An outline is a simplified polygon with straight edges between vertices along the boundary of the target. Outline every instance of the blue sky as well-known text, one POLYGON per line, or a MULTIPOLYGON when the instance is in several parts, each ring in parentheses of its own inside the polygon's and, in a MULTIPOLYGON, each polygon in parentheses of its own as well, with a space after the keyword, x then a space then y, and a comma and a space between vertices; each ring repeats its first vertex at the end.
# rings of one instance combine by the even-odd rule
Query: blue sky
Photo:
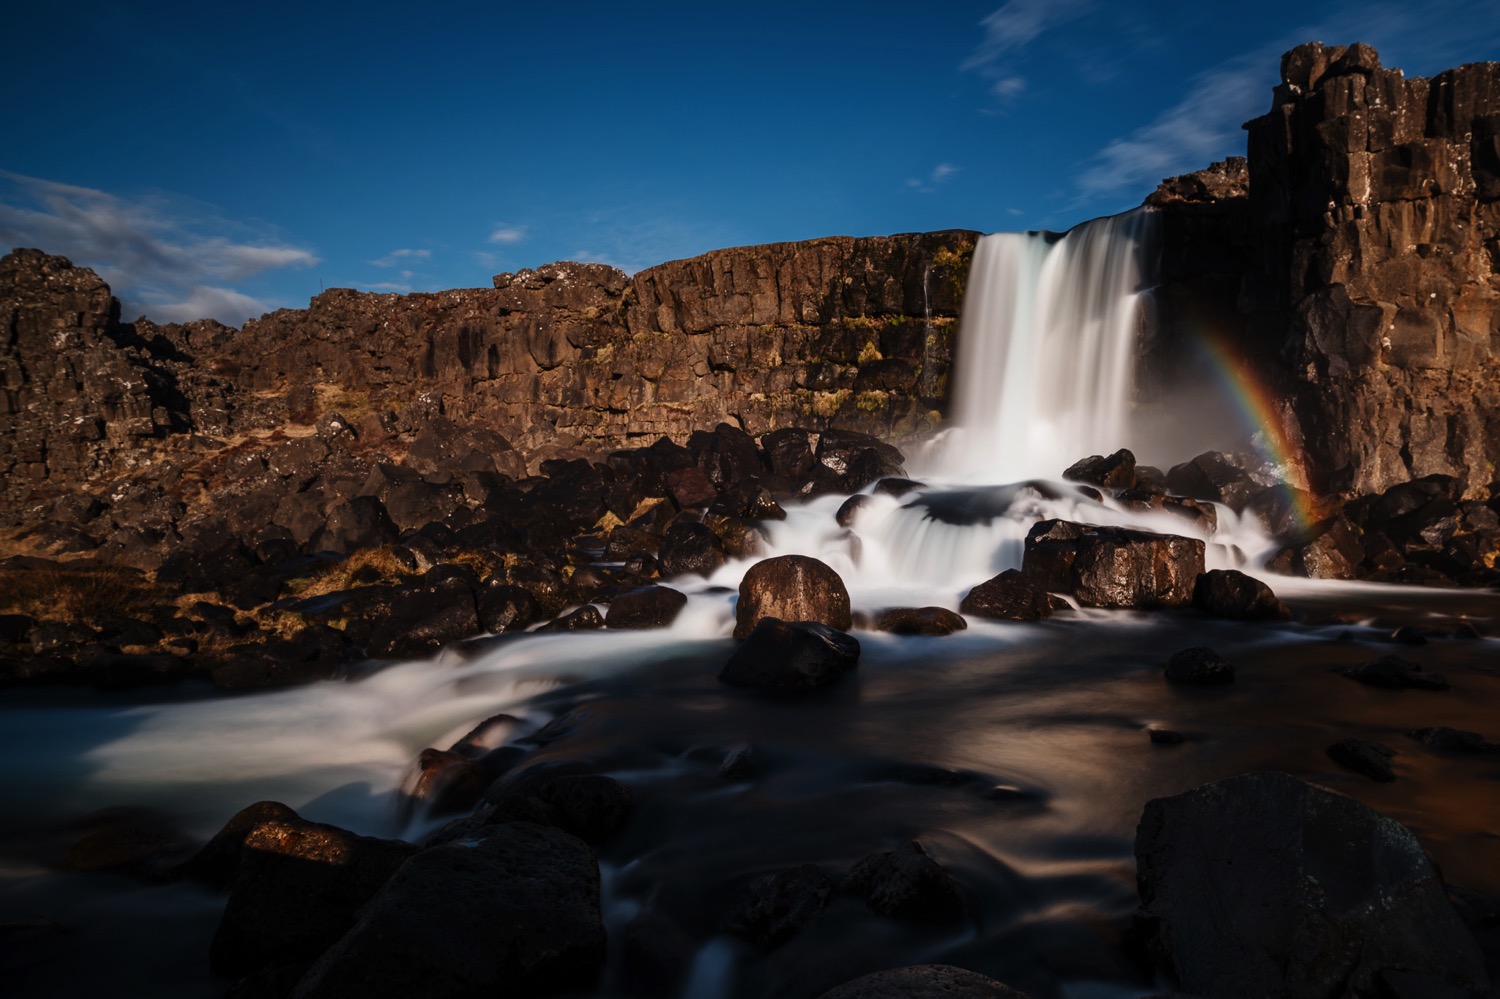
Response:
POLYGON ((209 314, 233 324, 277 306, 301 307, 324 286, 400 292, 489 285, 492 274, 564 259, 605 261, 630 271, 727 245, 940 229, 1057 229, 1134 206, 1163 178, 1244 150, 1241 122, 1267 110, 1281 52, 1301 41, 1368 42, 1412 76, 1500 56, 1500 5, 1484 3, 1115 3, 1098 0, 851 2, 489 4, 300 4, 80 3, 3 5, 6 66, 0 96, 0 247, 35 246, 98 269, 124 301, 126 315, 178 321, 209 314))

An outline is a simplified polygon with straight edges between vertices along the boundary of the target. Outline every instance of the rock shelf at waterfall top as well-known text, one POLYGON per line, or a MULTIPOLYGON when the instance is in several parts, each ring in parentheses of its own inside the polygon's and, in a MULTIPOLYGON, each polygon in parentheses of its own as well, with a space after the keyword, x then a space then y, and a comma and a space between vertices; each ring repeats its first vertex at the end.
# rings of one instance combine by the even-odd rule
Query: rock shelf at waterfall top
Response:
POLYGON ((1055 234, 932 233, 733 248, 627 275, 601 265, 560 263, 440 295, 364 295, 340 288, 247 325, 123 323, 108 285, 62 258, 17 249, 0 267, 0 764, 19 802, 0 825, 0 992, 90 991, 149 967, 167 994, 260 997, 543 995, 804 996, 1248 995, 1483 998, 1500 982, 1496 641, 1500 639, 1500 370, 1500 63, 1408 81, 1368 49, 1308 44, 1286 54, 1270 113, 1249 123, 1249 155, 1164 183, 1143 209, 1055 234), (1201 448, 1205 349, 1184 349, 1209 330, 1260 421, 1201 448), (88 893, 147 893, 111 914, 88 893))

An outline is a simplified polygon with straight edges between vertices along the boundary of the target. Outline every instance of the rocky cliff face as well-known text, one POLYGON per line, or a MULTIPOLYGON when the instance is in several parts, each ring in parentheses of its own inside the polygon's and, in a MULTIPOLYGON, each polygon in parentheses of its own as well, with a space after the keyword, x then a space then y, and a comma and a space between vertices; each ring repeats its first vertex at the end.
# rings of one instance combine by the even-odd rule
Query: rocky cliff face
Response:
POLYGON ((207 320, 185 325, 121 324, 108 287, 90 271, 30 249, 11 253, 0 270, 0 379, 6 390, 0 451, 6 501, 0 524, 26 523, 28 498, 54 496, 212 438, 223 440, 316 424, 334 414, 369 438, 410 440, 439 417, 497 429, 524 454, 544 456, 562 446, 606 449, 728 422, 757 435, 784 426, 856 428, 887 435, 930 427, 945 397, 952 336, 976 233, 957 231, 889 237, 828 239, 723 250, 649 269, 633 277, 603 265, 563 263, 496 277, 494 287, 405 296, 330 289, 301 310, 280 310, 235 330, 207 320))
POLYGON ((1284 422, 1305 451, 1309 483, 1320 494, 1364 495, 1434 473, 1457 477, 1469 495, 1480 495, 1495 478, 1500 449, 1500 278, 1500 63, 1472 64, 1421 80, 1384 68, 1369 46, 1330 47, 1312 43, 1287 53, 1270 112, 1250 123, 1244 184, 1222 183, 1224 168, 1168 182, 1152 199, 1168 217, 1164 310, 1179 334, 1192 325, 1227 337, 1282 399, 1284 422))

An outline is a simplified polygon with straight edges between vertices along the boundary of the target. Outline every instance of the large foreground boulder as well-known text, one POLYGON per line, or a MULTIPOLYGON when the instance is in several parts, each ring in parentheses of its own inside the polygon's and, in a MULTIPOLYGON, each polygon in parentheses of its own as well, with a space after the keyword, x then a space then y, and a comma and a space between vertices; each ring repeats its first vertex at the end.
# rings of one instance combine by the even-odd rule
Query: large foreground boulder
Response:
POLYGON ((483 838, 465 839, 423 851, 404 864, 363 911, 359 922, 309 970, 293 994, 298 997, 428 997, 442 999, 487 995, 537 995, 588 988, 596 978, 605 953, 605 934, 600 915, 598 867, 590 847, 567 833, 526 823, 509 823, 486 830, 483 838))
POLYGON ((1291 999, 1328 999, 1338 997, 1483 995, 1488 983, 1481 953, 1445 895, 1444 887, 1410 830, 1355 801, 1280 773, 1261 772, 1232 777, 1147 803, 1135 844, 1144 926, 1152 955, 1187 993, 1202 996, 1276 996, 1291 999))
POLYGON ((840 576, 831 567, 817 559, 800 555, 787 555, 763 560, 750 568, 740 583, 734 634, 735 639, 745 639, 763 618, 775 618, 784 621, 813 621, 841 631, 849 629, 852 623, 849 594, 840 576))
POLYGON ((1026 538, 1022 573, 1031 583, 1048 592, 1072 594, 1083 606, 1110 608, 1183 607, 1191 602, 1196 579, 1204 572, 1205 544, 1200 540, 1124 528, 1088 525, 1049 519, 1034 525, 1026 538))

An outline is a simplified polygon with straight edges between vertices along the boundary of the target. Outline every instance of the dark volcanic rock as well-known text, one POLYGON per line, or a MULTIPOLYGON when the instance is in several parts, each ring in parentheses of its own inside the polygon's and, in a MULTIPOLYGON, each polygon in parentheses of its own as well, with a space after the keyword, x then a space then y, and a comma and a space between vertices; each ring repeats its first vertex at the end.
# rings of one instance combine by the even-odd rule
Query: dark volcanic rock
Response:
POLYGON ((532 765, 503 777, 486 791, 483 800, 491 811, 485 823, 523 821, 559 828, 592 844, 604 843, 625 825, 634 810, 634 797, 628 787, 610 777, 589 772, 579 763, 552 761, 532 765))
POLYGON ((375 626, 368 644, 369 655, 379 658, 391 658, 429 654, 452 642, 478 634, 481 629, 476 607, 475 593, 469 582, 461 578, 447 578, 425 587, 400 592, 393 600, 387 617, 375 626))
POLYGON ((661 544, 658 556, 662 573, 667 576, 695 574, 707 577, 727 561, 723 544, 710 528, 700 522, 677 523, 668 530, 661 544))
POLYGON ((590 604, 575 609, 567 614, 537 628, 537 632, 563 632, 583 630, 597 630, 605 627, 605 619, 598 609, 590 604))
POLYGON ((429 848, 403 865, 362 912, 359 922, 307 972, 294 993, 300 999, 352 996, 460 998, 482 994, 536 995, 590 987, 604 961, 605 934, 600 915, 598 868, 592 853, 584 843, 562 832, 525 823, 511 823, 486 829, 485 836, 429 848))
POLYGON ((859 642, 851 636, 821 623, 809 621, 786 622, 772 617, 762 617, 719 673, 719 680, 732 685, 760 687, 788 691, 809 690, 832 684, 857 665, 860 652, 859 642))
POLYGON ((737 911, 729 921, 730 928, 748 938, 759 948, 768 949, 778 946, 797 934, 824 910, 832 893, 832 885, 821 869, 810 863, 796 868, 762 876, 751 883, 737 911))
POLYGON ((1449 684, 1442 675, 1427 672, 1420 665, 1392 654, 1366 663, 1350 665, 1338 668, 1335 672, 1364 684, 1391 689, 1410 688, 1441 691, 1449 689, 1449 684))
POLYGON ((1394 782, 1395 775, 1389 761, 1395 755, 1395 751, 1382 744, 1363 739, 1348 738, 1327 747, 1327 755, 1338 764, 1378 782, 1394 782))
POLYGON ((1129 490, 1136 486, 1136 462, 1134 454, 1127 449, 1122 449, 1109 456, 1094 455, 1076 462, 1063 472, 1063 479, 1085 483, 1112 490, 1129 490))
POLYGON ((676 590, 662 586, 648 586, 628 591, 615 597, 606 614, 605 621, 607 627, 619 629, 647 629, 669 626, 688 602, 686 595, 676 590))
POLYGON ((1367 553, 1359 540, 1358 531, 1342 514, 1316 524, 1307 532, 1306 539, 1288 546, 1273 556, 1267 566, 1275 571, 1314 578, 1341 579, 1354 579, 1367 553))
POLYGON ((1291 617, 1289 610, 1266 584, 1237 570, 1211 570, 1198 577, 1193 589, 1192 606, 1212 616, 1244 620, 1285 620, 1291 617))
POLYGON ((1002 620, 1035 621, 1051 616, 1051 602, 1047 593, 1030 582, 1019 570, 1008 569, 991 579, 977 585, 963 598, 959 609, 962 614, 1002 620))
POLYGON ((892 851, 872 855, 861 860, 852 869, 844 887, 865 899, 872 909, 884 915, 927 922, 944 922, 960 918, 965 910, 964 902, 951 876, 926 853, 915 840, 892 851))
POLYGON ((1033 526, 1026 539, 1022 572, 1028 582, 1046 591, 1071 594, 1084 606, 1115 608, 1143 608, 1184 606, 1191 602, 1194 583, 1204 569, 1204 541, 1121 528, 1086 525, 1048 519, 1033 526))
POLYGON ((881 611, 876 616, 873 626, 875 630, 904 635, 944 636, 968 627, 963 617, 946 608, 932 606, 920 608, 892 608, 881 611))
POLYGON ((852 624, 849 596, 842 580, 834 570, 821 561, 807 556, 788 555, 763 560, 750 567, 740 584, 734 635, 737 639, 745 639, 763 618, 773 618, 793 622, 802 621, 820 622, 832 629, 847 630, 852 624))
POLYGON ((1446 752, 1476 753, 1493 752, 1500 752, 1500 743, 1488 741, 1479 733, 1454 729, 1445 725, 1414 730, 1408 734, 1430 749, 1446 752))
POLYGON ((1193 647, 1176 652, 1170 657, 1165 670, 1166 679, 1174 683, 1198 685, 1232 683, 1235 677, 1233 668, 1223 660, 1215 650, 1207 647, 1193 647))
POLYGON ((819 999, 1030 999, 1027 995, 986 976, 965 969, 944 965, 916 965, 908 967, 871 973, 824 993, 819 999))
POLYGON ((266 966, 313 959, 342 936, 354 921, 356 912, 417 849, 408 843, 363 837, 332 826, 310 822, 294 817, 258 820, 239 837, 238 830, 226 830, 223 852, 229 852, 233 838, 238 840, 236 877, 210 949, 211 964, 217 974, 236 977, 266 966))
POLYGON ((1409 830, 1354 801, 1278 773, 1253 773, 1216 782, 1147 803, 1135 840, 1143 922, 1152 955, 1186 992, 1199 995, 1275 995, 1291 999, 1386 995, 1382 980, 1395 973, 1407 977, 1413 990, 1401 995, 1459 995, 1488 988, 1482 956, 1446 897, 1441 882, 1409 830))

